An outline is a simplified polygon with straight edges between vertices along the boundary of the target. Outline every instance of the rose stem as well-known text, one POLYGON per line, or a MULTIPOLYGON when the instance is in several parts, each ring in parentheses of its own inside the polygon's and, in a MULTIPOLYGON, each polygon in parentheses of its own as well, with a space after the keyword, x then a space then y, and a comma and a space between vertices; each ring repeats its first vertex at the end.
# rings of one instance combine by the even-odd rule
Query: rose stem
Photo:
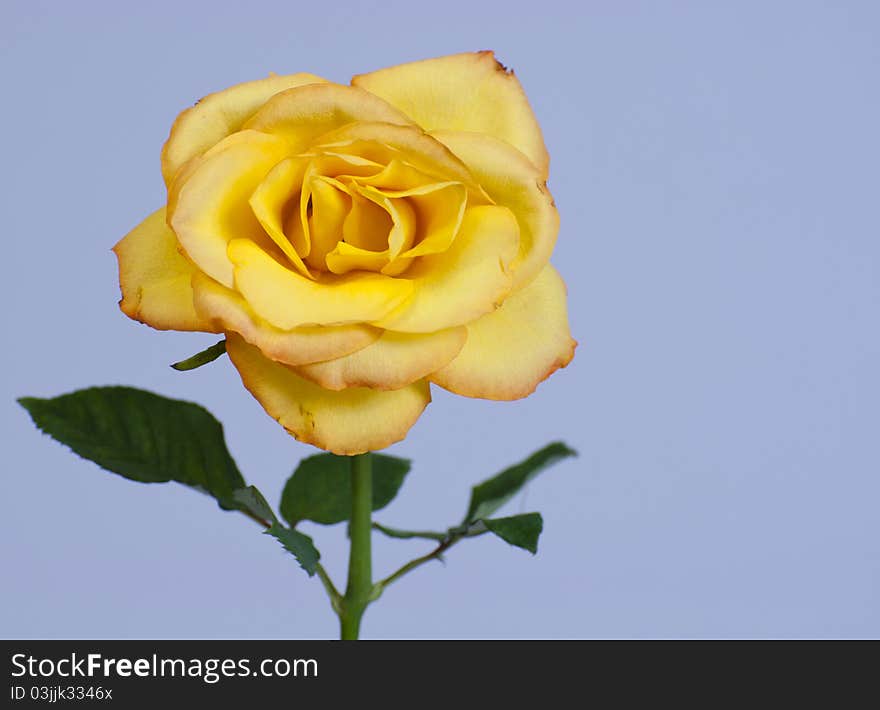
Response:
POLYGON ((350 552, 347 588, 341 605, 341 640, 354 640, 358 638, 361 618, 369 602, 372 591, 371 549, 372 475, 372 461, 370 452, 351 457, 352 507, 350 522, 350 552))

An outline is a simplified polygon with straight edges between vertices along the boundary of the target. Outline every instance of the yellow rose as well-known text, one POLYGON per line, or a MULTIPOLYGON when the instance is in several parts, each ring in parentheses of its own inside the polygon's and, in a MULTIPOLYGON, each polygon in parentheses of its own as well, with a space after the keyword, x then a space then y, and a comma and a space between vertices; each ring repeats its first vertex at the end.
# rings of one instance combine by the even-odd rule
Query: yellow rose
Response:
POLYGON ((297 439, 342 455, 380 449, 402 439, 431 400, 429 382, 466 396, 510 401, 530 394, 540 382, 572 359, 576 344, 568 329, 565 285, 548 261, 558 232, 558 214, 546 185, 549 162, 541 131, 518 80, 486 51, 415 62, 353 77, 350 87, 305 74, 270 77, 211 94, 178 116, 162 152, 162 170, 168 190, 167 205, 148 217, 114 247, 119 263, 123 312, 158 329, 225 333, 228 353, 248 391, 297 439))

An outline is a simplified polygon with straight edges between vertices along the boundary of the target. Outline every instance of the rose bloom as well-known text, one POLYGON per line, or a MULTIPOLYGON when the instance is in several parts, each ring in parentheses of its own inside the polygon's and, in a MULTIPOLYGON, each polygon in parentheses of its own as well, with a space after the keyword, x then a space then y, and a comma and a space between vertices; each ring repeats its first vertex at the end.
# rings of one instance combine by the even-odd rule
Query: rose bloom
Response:
POLYGON ((340 455, 381 449, 403 438, 430 401, 430 382, 464 396, 510 401, 530 394, 542 380, 571 360, 576 344, 568 329, 565 285, 549 261, 558 231, 558 214, 547 186, 549 159, 539 126, 517 78, 486 51, 425 60, 355 76, 348 87, 303 73, 248 82, 207 96, 177 117, 160 157, 168 201, 116 244, 124 313, 155 328, 225 334, 227 351, 244 384, 271 416, 296 438, 340 455))

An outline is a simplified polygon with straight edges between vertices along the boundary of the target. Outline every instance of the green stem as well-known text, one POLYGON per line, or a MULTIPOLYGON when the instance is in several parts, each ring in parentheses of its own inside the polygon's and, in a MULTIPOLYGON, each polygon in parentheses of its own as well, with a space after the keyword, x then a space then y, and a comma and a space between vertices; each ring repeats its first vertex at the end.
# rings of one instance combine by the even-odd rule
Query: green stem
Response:
MULTIPOLYGON (((392 574, 376 583, 373 587, 371 601, 374 601, 380 597, 386 587, 406 574, 432 560, 441 560, 444 553, 459 541, 465 538, 480 536, 488 531, 482 520, 452 528, 442 537, 438 546, 432 551, 407 563, 392 574)), ((436 533, 413 532, 390 529, 374 524, 379 529, 392 537, 424 537, 437 540, 436 533)))
POLYGON ((370 452, 351 457, 352 503, 352 510, 350 522, 350 551, 348 581, 346 591, 341 604, 341 640, 354 640, 358 638, 361 619, 370 600, 372 589, 371 544, 372 483, 372 461, 370 452))
POLYGON ((462 538, 457 537, 455 538, 450 538, 440 544, 431 552, 425 555, 415 559, 404 565, 395 572, 376 584, 373 593, 373 598, 377 599, 382 593, 387 586, 414 569, 434 559, 441 559, 442 554, 462 538))
POLYGON ((418 538, 435 540, 439 542, 444 540, 448 537, 448 533, 443 532, 423 531, 411 531, 392 528, 381 524, 377 522, 373 522, 372 527, 376 530, 389 537, 400 539, 409 539, 418 538))

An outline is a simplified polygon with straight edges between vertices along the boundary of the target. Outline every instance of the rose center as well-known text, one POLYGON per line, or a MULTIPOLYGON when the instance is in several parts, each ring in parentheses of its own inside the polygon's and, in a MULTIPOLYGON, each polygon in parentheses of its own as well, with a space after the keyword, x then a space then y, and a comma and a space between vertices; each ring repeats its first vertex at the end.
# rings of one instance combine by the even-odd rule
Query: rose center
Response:
POLYGON ((372 158, 390 157, 373 145, 370 157, 339 152, 323 152, 289 158, 274 167, 255 191, 250 201, 255 214, 265 230, 282 252, 275 255, 284 265, 313 276, 320 272, 340 275, 355 271, 377 272, 393 276, 402 274, 420 257, 445 251, 452 242, 459 228, 466 201, 466 190, 460 182, 438 180, 394 155, 383 164, 372 158))

